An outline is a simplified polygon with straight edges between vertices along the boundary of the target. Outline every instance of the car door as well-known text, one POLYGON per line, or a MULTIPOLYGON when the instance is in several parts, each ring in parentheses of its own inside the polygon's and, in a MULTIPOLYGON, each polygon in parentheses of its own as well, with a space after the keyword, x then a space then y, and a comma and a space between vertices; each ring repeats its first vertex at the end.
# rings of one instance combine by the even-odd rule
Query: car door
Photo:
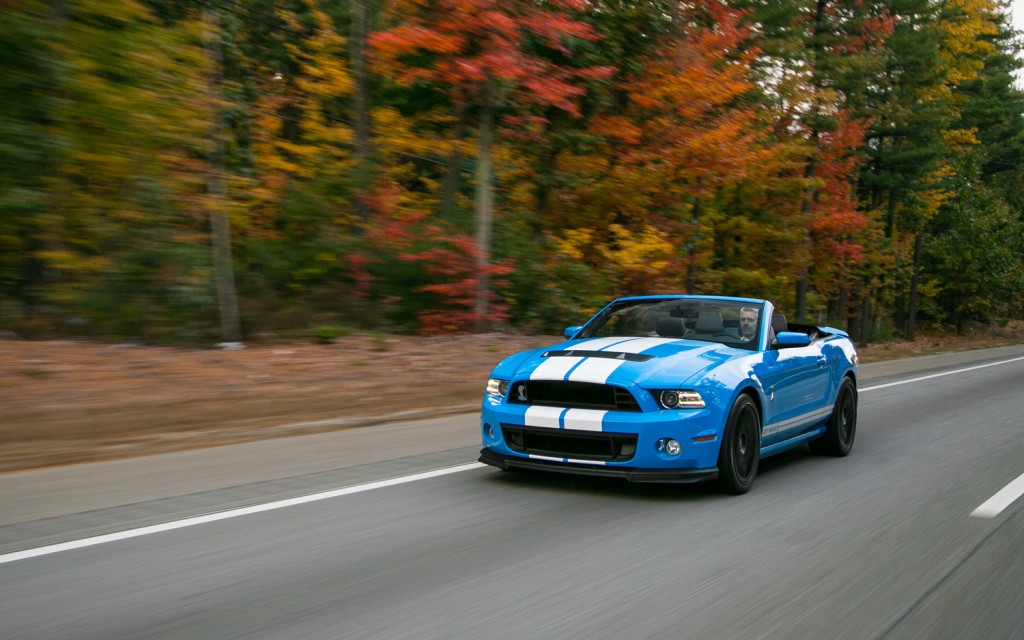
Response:
POLYGON ((762 445, 768 445, 797 436, 826 417, 831 407, 826 407, 828 396, 829 370, 819 342, 802 347, 765 350, 763 360, 752 369, 764 389, 766 403, 765 422, 762 433, 762 445))

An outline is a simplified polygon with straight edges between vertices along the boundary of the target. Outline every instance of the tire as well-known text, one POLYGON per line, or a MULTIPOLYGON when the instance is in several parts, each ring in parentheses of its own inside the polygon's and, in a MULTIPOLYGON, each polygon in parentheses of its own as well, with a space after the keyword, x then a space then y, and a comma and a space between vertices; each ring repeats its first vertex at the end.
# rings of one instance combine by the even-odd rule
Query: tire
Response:
POLYGON ((718 486, 722 492, 735 495, 745 494, 750 488, 758 471, 761 428, 760 416, 754 403, 748 395, 742 394, 735 402, 729 415, 718 459, 718 467, 719 471, 718 486))
POLYGON ((852 449, 856 433, 857 411, 857 392, 855 386, 850 378, 845 377, 840 386, 835 406, 826 427, 826 432, 821 438, 810 442, 809 446, 814 453, 838 457, 843 457, 849 454, 852 449))

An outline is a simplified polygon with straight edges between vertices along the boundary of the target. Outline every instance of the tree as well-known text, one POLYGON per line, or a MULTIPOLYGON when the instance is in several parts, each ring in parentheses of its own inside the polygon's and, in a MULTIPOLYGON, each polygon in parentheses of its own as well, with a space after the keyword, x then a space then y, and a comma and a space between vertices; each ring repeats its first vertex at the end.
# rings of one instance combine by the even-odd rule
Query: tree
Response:
POLYGON ((0 323, 10 323, 28 318, 44 299, 46 283, 43 263, 38 255, 54 232, 48 210, 54 161, 59 148, 59 141, 53 132, 52 124, 57 98, 53 89, 58 83, 59 69, 54 48, 54 26, 45 20, 46 9, 40 2, 23 2, 0 9, 0 65, 5 71, 0 78, 0 323))
POLYGON ((62 71, 48 118, 60 148, 53 161, 47 208, 52 221, 44 247, 35 254, 47 272, 47 303, 51 315, 77 331, 142 336, 166 334, 192 338, 205 333, 216 312, 210 301, 208 244, 202 240, 205 228, 202 161, 204 142, 208 136, 201 23, 193 18, 168 26, 144 6, 128 0, 106 0, 55 5, 61 9, 51 18, 52 48, 62 71))
POLYGON ((371 36, 370 43, 378 60, 378 71, 391 74, 404 85, 432 84, 444 91, 454 113, 463 113, 471 107, 476 113, 477 139, 475 202, 475 239, 478 249, 475 313, 477 329, 487 327, 491 293, 488 270, 491 259, 494 197, 492 158, 496 120, 504 106, 521 109, 524 104, 555 106, 573 115, 578 114, 577 100, 585 91, 581 84, 585 79, 607 76, 611 69, 596 68, 578 69, 532 53, 528 44, 534 42, 565 57, 572 57, 572 40, 594 40, 597 36, 589 26, 571 17, 568 10, 585 8, 585 0, 555 0, 541 4, 526 0, 440 0, 430 3, 419 0, 395 0, 391 14, 400 24, 371 36))

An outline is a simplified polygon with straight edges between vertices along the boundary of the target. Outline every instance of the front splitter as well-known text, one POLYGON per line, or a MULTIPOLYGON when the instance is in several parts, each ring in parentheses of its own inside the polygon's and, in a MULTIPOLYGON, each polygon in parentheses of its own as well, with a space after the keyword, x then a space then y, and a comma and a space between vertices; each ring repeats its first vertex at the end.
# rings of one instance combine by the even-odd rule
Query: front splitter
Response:
POLYGON ((715 479, 720 475, 717 467, 702 469, 646 469, 617 466, 613 467, 597 464, 571 463, 503 455, 484 447, 478 461, 504 470, 521 469, 601 477, 621 478, 631 482, 646 483, 694 483, 715 479))

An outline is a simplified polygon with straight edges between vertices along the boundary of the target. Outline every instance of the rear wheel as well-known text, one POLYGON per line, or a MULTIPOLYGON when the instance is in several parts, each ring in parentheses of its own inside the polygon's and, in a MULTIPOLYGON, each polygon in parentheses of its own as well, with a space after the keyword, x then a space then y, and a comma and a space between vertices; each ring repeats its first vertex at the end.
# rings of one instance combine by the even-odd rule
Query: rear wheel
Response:
POLYGON ((759 463, 760 437, 761 430, 760 419, 756 406, 749 396, 744 394, 737 399, 729 415, 718 459, 719 478, 718 485, 723 492, 737 495, 745 493, 749 490, 756 476, 759 463))
POLYGON ((825 434, 820 439, 809 442, 809 446, 814 453, 839 457, 847 456, 852 448, 856 432, 857 412, 857 395, 855 386, 850 378, 844 378, 839 390, 835 406, 832 415, 827 424, 825 434))

